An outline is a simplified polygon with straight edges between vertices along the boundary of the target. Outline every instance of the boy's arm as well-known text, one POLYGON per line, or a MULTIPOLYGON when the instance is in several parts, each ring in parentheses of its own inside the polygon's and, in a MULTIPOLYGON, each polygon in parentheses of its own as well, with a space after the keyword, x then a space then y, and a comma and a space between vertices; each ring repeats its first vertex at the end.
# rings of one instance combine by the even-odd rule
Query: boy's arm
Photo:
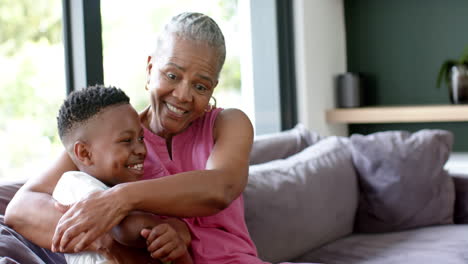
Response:
POLYGON ((124 245, 143 248, 147 248, 146 240, 141 235, 141 231, 144 229, 150 229, 158 225, 165 223, 169 224, 180 236, 187 247, 191 244, 191 236, 188 228, 183 221, 175 218, 162 219, 155 215, 150 213, 138 211, 134 211, 121 221, 121 223, 112 229, 111 234, 115 240, 124 245))
POLYGON ((149 264, 160 264, 160 261, 151 257, 145 249, 140 248, 128 247, 117 242, 109 235, 111 243, 107 245, 107 248, 103 250, 93 250, 105 256, 109 261, 108 263, 117 264, 117 263, 134 264, 148 263, 149 264))

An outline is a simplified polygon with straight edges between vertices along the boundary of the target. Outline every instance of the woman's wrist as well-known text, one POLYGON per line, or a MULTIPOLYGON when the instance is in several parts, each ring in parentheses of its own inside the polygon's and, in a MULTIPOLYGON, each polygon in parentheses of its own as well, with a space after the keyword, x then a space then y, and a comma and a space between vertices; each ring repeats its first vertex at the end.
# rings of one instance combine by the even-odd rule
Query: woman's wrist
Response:
POLYGON ((111 194, 114 200, 115 199, 120 202, 119 203, 120 208, 124 211, 126 215, 130 213, 131 211, 136 210, 136 204, 137 204, 135 195, 130 195, 130 190, 131 186, 129 186, 129 183, 122 183, 124 184, 119 184, 111 188, 111 194))

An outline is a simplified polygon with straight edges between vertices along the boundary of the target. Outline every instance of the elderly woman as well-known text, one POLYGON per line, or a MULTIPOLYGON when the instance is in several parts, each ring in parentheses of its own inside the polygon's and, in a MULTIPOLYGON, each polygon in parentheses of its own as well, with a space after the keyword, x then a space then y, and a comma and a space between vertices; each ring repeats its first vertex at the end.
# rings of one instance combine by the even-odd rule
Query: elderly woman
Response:
POLYGON ((148 57, 146 87, 151 105, 140 114, 147 148, 147 155, 144 165, 145 181, 121 184, 106 191, 96 193, 66 209, 53 200, 51 195, 58 180, 65 171, 78 170, 65 152, 45 173, 29 181, 18 193, 10 204, 6 216, 7 223, 36 244, 62 252, 75 252, 83 250, 121 221, 133 210, 145 211, 160 215, 172 216, 181 219, 177 222, 190 230, 192 255, 195 263, 263 263, 257 256, 256 249, 249 235, 244 219, 244 211, 242 195, 248 176, 248 161, 253 139, 253 129, 248 117, 238 109, 221 109, 209 104, 225 59, 225 44, 223 34, 215 22, 207 16, 199 13, 183 13, 174 17, 166 26, 159 38, 157 48, 153 55, 148 57))

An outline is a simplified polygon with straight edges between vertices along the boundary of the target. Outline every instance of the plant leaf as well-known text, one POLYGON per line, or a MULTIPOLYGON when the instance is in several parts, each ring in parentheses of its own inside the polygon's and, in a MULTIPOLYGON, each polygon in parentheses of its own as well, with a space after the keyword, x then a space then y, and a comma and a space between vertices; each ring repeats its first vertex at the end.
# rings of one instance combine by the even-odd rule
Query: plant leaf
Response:
POLYGON ((462 54, 460 59, 459 64, 468 64, 468 45, 466 46, 465 47, 465 48, 462 54))
POLYGON ((445 81, 448 87, 450 80, 450 71, 453 66, 457 64, 457 61, 453 60, 447 60, 442 64, 438 75, 437 82, 437 87, 440 88, 442 81, 445 81))

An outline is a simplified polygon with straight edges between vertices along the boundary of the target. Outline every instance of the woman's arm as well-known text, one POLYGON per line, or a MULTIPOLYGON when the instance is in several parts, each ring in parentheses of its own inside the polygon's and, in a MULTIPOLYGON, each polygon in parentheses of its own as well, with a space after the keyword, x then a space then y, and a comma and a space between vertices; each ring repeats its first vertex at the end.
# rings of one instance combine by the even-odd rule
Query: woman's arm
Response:
POLYGON ((8 206, 6 211, 5 218, 6 224, 13 228, 22 235, 36 244, 42 247, 50 249, 53 235, 57 224, 62 214, 60 211, 54 208, 55 201, 51 196, 56 184, 65 171, 78 170, 66 152, 64 151, 54 163, 51 168, 40 175, 29 179, 25 185, 18 191, 8 206))
POLYGON ((53 245, 66 249, 76 247, 80 249, 87 247, 91 241, 108 231, 114 226, 114 219, 121 219, 132 210, 148 211, 156 214, 181 217, 206 216, 220 212, 239 196, 244 189, 248 179, 248 163, 253 137, 253 128, 247 116, 238 109, 223 110, 218 116, 215 123, 214 134, 215 144, 206 166, 206 170, 186 172, 158 179, 120 184, 111 189, 76 204, 68 211, 60 221, 53 239, 53 245), (70 241, 82 232, 86 232, 82 239, 69 244, 70 241), (98 221, 92 217, 97 214, 101 216, 98 221), (111 208, 118 208, 119 210, 107 211, 111 208))
POLYGON ((118 186, 120 194, 126 197, 130 208, 152 212, 162 215, 168 215, 182 217, 205 216, 212 215, 224 209, 241 194, 245 187, 248 177, 249 156, 253 140, 253 129, 249 119, 244 113, 236 109, 229 109, 221 111, 215 122, 214 133, 215 144, 206 166, 206 170, 186 172, 150 181, 134 182, 118 186))

